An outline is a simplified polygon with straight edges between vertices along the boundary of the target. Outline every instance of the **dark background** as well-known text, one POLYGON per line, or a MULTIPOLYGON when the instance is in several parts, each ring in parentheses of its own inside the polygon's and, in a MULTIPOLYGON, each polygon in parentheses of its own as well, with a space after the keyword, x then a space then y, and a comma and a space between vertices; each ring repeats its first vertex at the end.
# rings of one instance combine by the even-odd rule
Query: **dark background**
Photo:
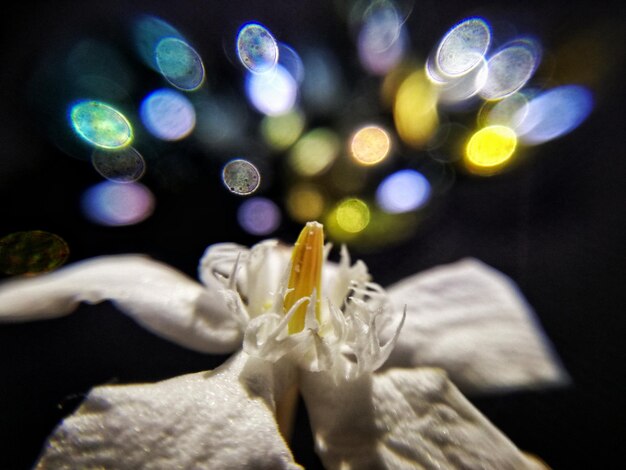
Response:
MULTIPOLYGON (((514 278, 534 309, 572 378, 572 385, 563 389, 474 398, 476 405, 521 448, 537 454, 555 469, 612 468, 623 448, 626 386, 624 364, 626 256, 626 155, 624 151, 623 101, 624 17, 601 2, 492 2, 424 1, 416 4, 408 23, 413 51, 422 58, 453 23, 476 12, 516 24, 521 32, 535 33, 545 48, 544 73, 555 83, 582 83, 594 92, 595 107, 587 121, 572 133, 532 150, 525 161, 510 171, 487 179, 458 174, 453 188, 435 203, 414 236, 401 244, 355 253, 366 261, 377 282, 386 285, 422 269, 474 255, 514 278)), ((139 13, 156 14, 178 28, 193 43, 206 62, 209 86, 218 91, 225 82, 236 92, 242 93, 241 70, 226 57, 240 23, 254 19, 268 26, 280 40, 293 44, 324 42, 340 57, 347 85, 356 89, 362 76, 347 29, 332 2, 300 1, 111 1, 103 2, 20 2, 3 15, 0 78, 0 236, 22 230, 46 230, 62 236, 71 248, 70 262, 97 255, 134 252, 147 253, 195 277, 196 264, 207 244, 228 240, 250 245, 259 240, 238 228, 235 212, 242 199, 227 192, 220 181, 221 156, 199 156, 193 145, 184 143, 172 148, 189 170, 173 176, 175 184, 165 184, 149 172, 143 180, 156 193, 157 207, 152 217, 137 226, 109 228, 96 225, 84 219, 78 203, 83 190, 102 179, 87 163, 71 157, 54 144, 39 108, 32 106, 33 86, 45 93, 45 82, 37 81, 43 61, 84 37, 99 38, 125 50, 128 24, 139 13)), ((151 335, 105 303, 94 307, 81 307, 75 315, 56 320, 0 327, 0 469, 30 468, 52 428, 78 405, 81 398, 94 384, 153 381, 214 367, 225 358, 192 353, 151 335)), ((299 413, 293 448, 297 460, 309 468, 318 468, 304 412, 299 413)), ((298 233, 298 225, 285 218, 274 236, 290 242, 298 233)), ((281 203, 282 186, 279 172, 261 193, 281 203)), ((159 82, 155 74, 136 61, 135 66, 147 90, 159 82)))

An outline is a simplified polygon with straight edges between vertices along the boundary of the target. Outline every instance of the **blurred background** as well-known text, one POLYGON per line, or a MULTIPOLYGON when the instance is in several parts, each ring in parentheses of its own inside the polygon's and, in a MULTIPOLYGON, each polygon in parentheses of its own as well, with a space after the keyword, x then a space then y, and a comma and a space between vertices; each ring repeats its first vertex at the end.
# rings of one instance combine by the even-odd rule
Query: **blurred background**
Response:
MULTIPOLYGON (((510 276, 528 299, 573 380, 568 388, 470 398, 519 447, 540 456, 553 468, 609 468, 623 446, 625 422, 624 319, 626 269, 626 165, 623 138, 625 16, 599 2, 323 1, 111 1, 103 2, 20 2, 4 13, 0 79, 0 265, 2 277, 43 271, 93 256, 123 253, 145 253, 196 277, 196 265, 206 246, 226 240, 248 245, 269 237, 292 243, 305 220, 321 220, 333 244, 346 243, 355 257, 366 261, 375 280, 384 286, 428 268, 472 255, 510 276)), ((77 406, 94 384, 154 381, 215 367, 226 358, 192 353, 149 334, 107 304, 80 308, 75 316, 43 322, 0 326, 0 469, 30 468, 53 427, 77 406)), ((305 412, 300 409, 293 444, 296 460, 308 468, 319 468, 305 412)))

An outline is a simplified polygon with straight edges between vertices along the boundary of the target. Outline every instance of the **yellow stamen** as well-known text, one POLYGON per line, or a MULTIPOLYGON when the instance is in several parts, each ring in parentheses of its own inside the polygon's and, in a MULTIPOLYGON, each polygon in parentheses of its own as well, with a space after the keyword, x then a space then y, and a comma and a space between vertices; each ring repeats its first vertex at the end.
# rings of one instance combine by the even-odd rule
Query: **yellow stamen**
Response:
MULTIPOLYGON (((308 222, 300 234, 294 246, 291 262, 291 270, 288 283, 289 292, 285 297, 283 309, 286 314, 298 300, 304 297, 310 297, 315 289, 316 295, 315 313, 318 321, 320 317, 320 297, 321 275, 323 260, 323 226, 316 222, 308 222)), ((305 316, 308 305, 306 302, 299 306, 287 325, 289 334, 297 333, 303 330, 305 322, 305 316)))

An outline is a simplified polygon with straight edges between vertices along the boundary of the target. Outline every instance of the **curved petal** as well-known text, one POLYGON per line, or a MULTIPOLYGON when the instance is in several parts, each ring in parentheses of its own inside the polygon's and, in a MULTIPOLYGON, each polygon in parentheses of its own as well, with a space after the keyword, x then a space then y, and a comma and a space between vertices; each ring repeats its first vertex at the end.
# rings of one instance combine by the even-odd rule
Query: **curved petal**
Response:
MULTIPOLYGON (((367 266, 359 259, 352 265, 350 255, 346 246, 342 245, 340 249, 340 261, 337 263, 327 261, 324 263, 322 295, 330 299, 331 303, 340 307, 347 298, 354 285, 363 285, 369 281, 371 277, 368 272, 367 266)), ((331 247, 328 244, 325 250, 325 258, 327 258, 331 247)))
POLYGON ((198 269, 201 281, 209 287, 218 286, 223 286, 235 291, 244 299, 249 317, 253 318, 266 312, 273 304, 274 297, 281 282, 281 278, 285 276, 290 257, 290 250, 276 241, 271 239, 260 242, 249 249, 233 243, 220 243, 209 246, 205 251, 200 261, 198 269))
POLYGON ((153 384, 106 386, 94 388, 76 413, 64 420, 53 433, 36 468, 43 469, 105 468, 109 469, 226 468, 299 469, 278 430, 274 417, 274 369, 269 365, 240 353, 215 371, 185 375, 153 384), (248 361, 256 362, 252 367, 248 361))
POLYGON ((229 304, 233 301, 225 291, 205 288, 182 273, 166 265, 140 255, 125 255, 90 259, 42 276, 10 281, 0 286, 0 321, 23 321, 62 316, 74 310, 80 302, 97 303, 109 299, 121 310, 153 332, 186 347, 203 352, 218 353, 230 352, 240 347, 242 339, 242 327, 229 304))
POLYGON ((388 294, 397 309, 407 308, 406 322, 386 367, 436 366, 446 370, 453 382, 466 392, 491 391, 562 384, 569 380, 530 308, 513 282, 501 273, 474 259, 467 259, 456 263, 435 268, 408 278, 389 288, 388 294))
POLYGON ((317 452, 328 470, 347 468, 370 469, 391 468, 398 469, 429 468, 479 468, 485 470, 504 470, 539 469, 544 467, 528 458, 471 404, 447 378, 444 372, 438 369, 423 368, 411 370, 393 369, 380 374, 368 375, 354 381, 335 382, 326 374, 305 373, 302 377, 302 390, 313 428, 317 452))

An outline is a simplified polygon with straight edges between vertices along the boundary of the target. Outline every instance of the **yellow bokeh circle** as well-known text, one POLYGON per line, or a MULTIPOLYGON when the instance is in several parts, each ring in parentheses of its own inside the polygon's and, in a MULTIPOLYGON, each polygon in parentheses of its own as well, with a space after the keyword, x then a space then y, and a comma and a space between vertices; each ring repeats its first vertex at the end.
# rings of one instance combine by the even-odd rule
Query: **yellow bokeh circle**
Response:
POLYGON ((358 130, 353 136, 350 143, 350 153, 357 162, 366 165, 373 165, 383 160, 389 153, 391 146, 391 141, 388 133, 380 127, 371 125, 373 126, 366 126, 358 130))
POLYGON ((336 210, 336 220, 339 227, 343 230, 350 233, 357 233, 362 231, 370 223, 370 211, 368 205, 359 199, 355 198, 348 198, 339 203, 336 210))
POLYGON ((465 160, 469 170, 481 174, 491 174, 500 170, 508 163, 513 155, 517 145, 517 137, 515 133, 511 128, 500 125, 493 125, 481 129, 474 133, 469 140, 466 147, 465 160))
POLYGON ((319 219, 324 211, 325 205, 325 198, 319 189, 312 185, 302 184, 298 184, 289 190, 286 201, 286 206, 289 213, 293 218, 299 222, 305 222, 319 219))

